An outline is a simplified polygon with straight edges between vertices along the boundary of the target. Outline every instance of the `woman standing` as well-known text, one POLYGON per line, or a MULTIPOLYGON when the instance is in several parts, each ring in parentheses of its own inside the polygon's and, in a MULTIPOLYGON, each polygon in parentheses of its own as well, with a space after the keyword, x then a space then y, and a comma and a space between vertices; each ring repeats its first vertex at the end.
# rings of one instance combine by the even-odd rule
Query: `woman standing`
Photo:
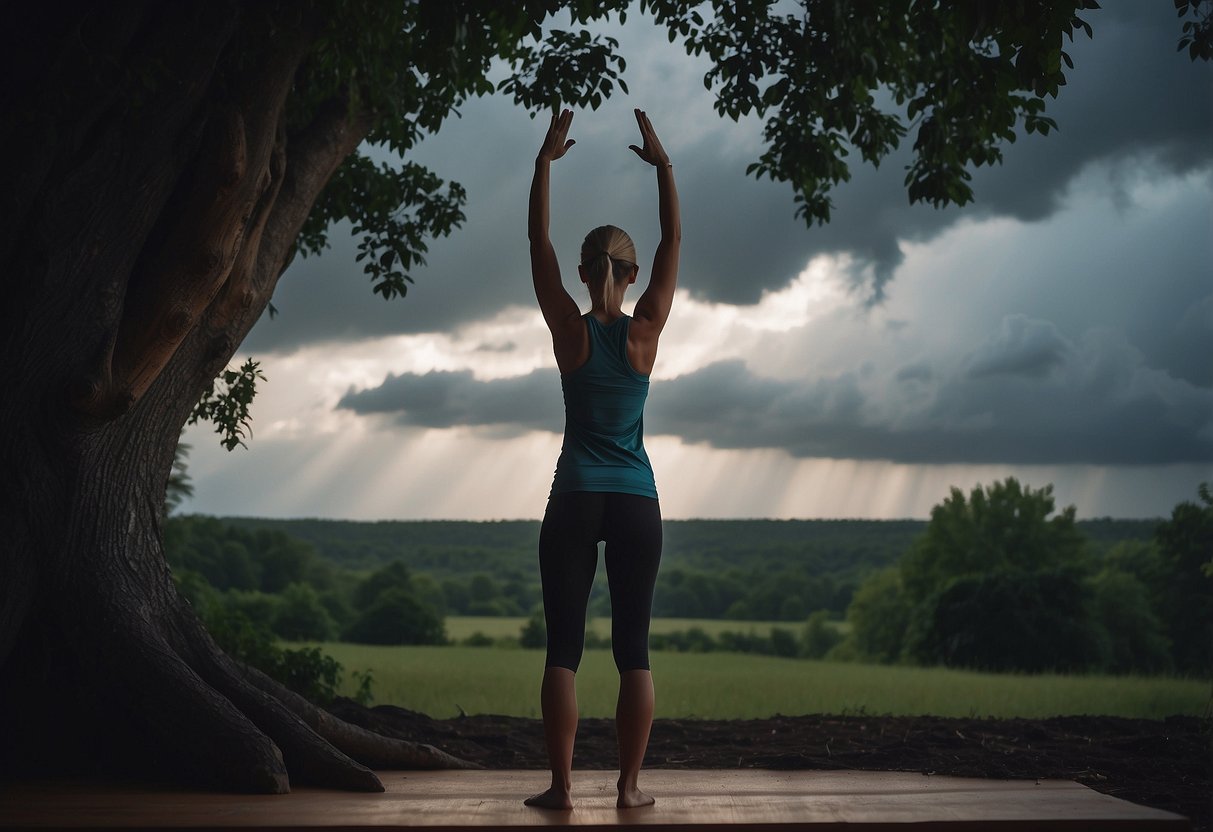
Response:
POLYGON ((612 610, 612 647, 620 678, 616 718, 620 758, 617 805, 622 808, 650 805, 654 799, 640 790, 637 782, 652 723, 654 696, 647 646, 652 600, 662 543, 661 517, 652 469, 643 444, 643 409, 660 336, 671 309, 677 276, 681 230, 672 166, 645 113, 635 110, 643 147, 630 146, 640 159, 656 168, 661 238, 654 257, 650 281, 630 317, 620 310, 624 294, 639 274, 635 249, 626 232, 609 225, 592 229, 582 244, 578 273, 590 292, 591 310, 585 316, 564 287, 549 233, 549 177, 551 163, 561 158, 575 142, 567 138, 573 112, 567 110, 553 117, 536 162, 529 207, 529 237, 534 288, 544 318, 550 330, 564 396, 566 420, 564 439, 540 535, 539 554, 548 642, 541 696, 545 738, 552 774, 551 788, 524 801, 531 806, 571 810, 571 764, 577 724, 575 677, 583 649, 587 601, 597 565, 597 543, 603 540, 612 610))

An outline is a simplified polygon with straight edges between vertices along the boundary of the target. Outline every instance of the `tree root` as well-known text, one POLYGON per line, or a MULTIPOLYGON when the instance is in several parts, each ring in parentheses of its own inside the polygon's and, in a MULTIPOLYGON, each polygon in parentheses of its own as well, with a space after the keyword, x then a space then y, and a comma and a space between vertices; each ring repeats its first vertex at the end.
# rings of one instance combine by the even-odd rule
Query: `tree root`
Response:
POLYGON ((426 744, 385 737, 339 719, 255 668, 235 662, 218 647, 189 608, 183 608, 177 617, 178 631, 188 648, 194 666, 209 683, 228 697, 281 747, 287 767, 296 781, 358 791, 383 791, 383 786, 371 768, 438 769, 467 769, 480 767, 426 744))
MULTIPOLYGON (((235 703, 207 683, 159 635, 138 627, 110 632, 111 649, 106 654, 104 664, 109 666, 108 678, 121 684, 121 702, 161 747, 181 750, 187 768, 201 771, 225 788, 251 793, 286 793, 290 790, 287 766, 278 746, 235 703), (123 670, 117 679, 113 673, 115 667, 123 670)), ((99 660, 93 666, 94 672, 105 673, 99 660)))
POLYGON ((480 769, 480 765, 454 756, 431 745, 387 737, 343 720, 320 708, 255 668, 247 667, 244 672, 250 682, 280 701, 320 735, 347 754, 372 768, 437 769, 480 769))

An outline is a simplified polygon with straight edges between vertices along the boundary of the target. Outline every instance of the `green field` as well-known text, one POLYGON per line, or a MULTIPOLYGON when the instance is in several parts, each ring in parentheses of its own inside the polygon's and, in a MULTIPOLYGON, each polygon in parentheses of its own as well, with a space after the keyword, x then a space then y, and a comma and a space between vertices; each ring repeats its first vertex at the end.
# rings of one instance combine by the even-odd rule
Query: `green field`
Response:
MULTIPOLYGON (((798 634, 803 626, 803 622, 789 621, 739 621, 720 619, 653 618, 650 630, 654 634, 684 631, 697 627, 714 637, 725 631, 766 635, 774 627, 784 628, 798 634)), ((526 617, 447 616, 445 620, 447 634, 450 639, 459 641, 477 632, 492 638, 517 637, 527 621, 526 617)), ((597 617, 588 621, 588 629, 603 637, 609 637, 611 625, 609 617, 597 617)), ((835 622, 835 626, 844 633, 847 626, 845 622, 835 622)))
MULTIPOLYGON (((989 674, 954 670, 825 662, 730 653, 701 654, 654 652, 651 659, 657 693, 656 717, 746 718, 817 713, 926 714, 963 717, 1036 718, 1065 714, 1092 714, 1150 718, 1205 713, 1210 703, 1209 681, 1132 677, 989 674)), ((338 643, 319 645, 347 668, 344 694, 355 692, 350 671, 372 669, 376 704, 394 704, 444 719, 465 712, 537 717, 543 651, 489 647, 376 647, 338 643)), ((578 675, 579 706, 583 716, 607 717, 614 713, 617 676, 609 650, 587 650, 578 675)))

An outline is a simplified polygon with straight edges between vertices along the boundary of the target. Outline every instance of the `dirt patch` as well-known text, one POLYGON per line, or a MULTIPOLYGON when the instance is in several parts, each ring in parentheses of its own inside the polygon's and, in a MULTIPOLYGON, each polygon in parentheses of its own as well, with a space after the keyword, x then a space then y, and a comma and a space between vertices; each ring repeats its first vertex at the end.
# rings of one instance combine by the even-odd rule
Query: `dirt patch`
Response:
MULTIPOLYGON (((898 770, 957 776, 1021 779, 1069 779, 1132 802, 1189 816, 1197 832, 1210 832, 1213 813, 1210 767, 1213 762, 1211 720, 1192 717, 1172 717, 1162 721, 1101 717, 1059 717, 1042 720, 1007 720, 919 717, 813 715, 750 720, 655 720, 645 766, 667 768, 744 768, 898 770)), ((367 710, 343 699, 331 709, 341 717, 389 735, 428 742, 488 768, 547 768, 540 720, 486 715, 439 720, 389 705, 367 710)), ((611 769, 618 765, 613 720, 584 718, 580 723, 575 756, 576 769, 611 769)))

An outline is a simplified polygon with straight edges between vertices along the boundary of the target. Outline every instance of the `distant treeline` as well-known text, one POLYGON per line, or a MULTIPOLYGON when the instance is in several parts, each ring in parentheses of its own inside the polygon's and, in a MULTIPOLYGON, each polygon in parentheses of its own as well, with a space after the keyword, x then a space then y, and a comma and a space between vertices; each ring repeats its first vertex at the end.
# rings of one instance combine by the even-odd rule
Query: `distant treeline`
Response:
MULTIPOLYGON (((655 616, 796 622, 798 626, 755 639, 738 636, 714 640, 694 631, 657 641, 655 648, 690 650, 722 649, 829 658, 1035 671, 1053 670, 1208 674, 1213 574, 1213 504, 1202 486, 1201 504, 1182 502, 1169 520, 1075 520, 1072 508, 1055 514, 1050 487, 1034 491, 1011 479, 965 495, 957 491, 933 509, 930 521, 666 521, 663 560, 653 608, 655 616), (847 620, 845 639, 829 622, 847 620)), ((187 516, 166 521, 166 551, 179 585, 212 627, 232 643, 273 636, 291 640, 339 640, 384 644, 446 643, 443 620, 446 615, 532 616, 525 642, 541 641, 540 589, 536 557, 539 522, 273 520, 187 516)), ((591 595, 591 615, 610 615, 603 569, 591 595)))
MULTIPOLYGON (((654 615, 664 617, 720 618, 803 622, 811 612, 822 608, 841 618, 859 584, 870 572, 894 564, 926 529, 927 520, 671 520, 665 522, 661 573, 655 594, 654 615)), ((438 584, 440 604, 447 615, 525 615, 539 599, 537 546, 540 523, 536 521, 392 521, 282 520, 251 518, 222 518, 223 524, 250 531, 277 531, 309 544, 322 559, 364 575, 396 560, 438 584)), ((1117 520, 1107 518, 1077 522, 1096 557, 1122 541, 1150 541, 1159 520, 1117 520)), ((592 615, 609 615, 604 571, 600 569, 591 598, 592 615)))

